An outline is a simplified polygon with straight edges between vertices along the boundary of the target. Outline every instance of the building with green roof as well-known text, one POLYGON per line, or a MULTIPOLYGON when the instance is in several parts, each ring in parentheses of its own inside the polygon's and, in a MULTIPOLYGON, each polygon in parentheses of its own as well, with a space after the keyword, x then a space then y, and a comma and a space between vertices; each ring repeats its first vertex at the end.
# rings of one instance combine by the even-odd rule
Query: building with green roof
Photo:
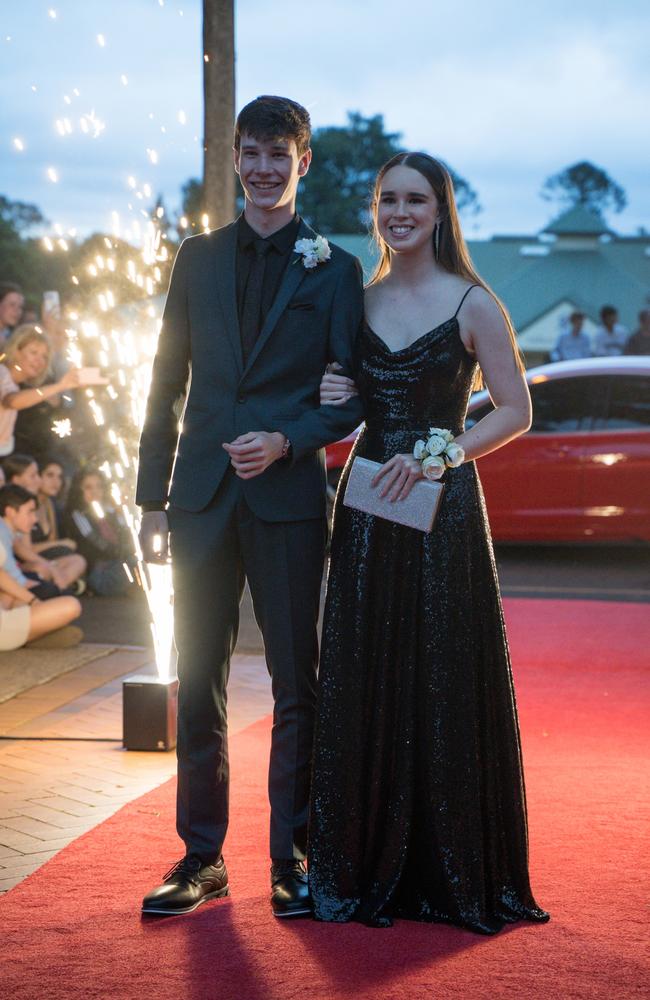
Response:
MULTIPOLYGON (((559 216, 535 236, 495 236, 487 240, 468 240, 468 247, 476 269, 509 309, 528 365, 534 365, 546 360, 558 337, 562 320, 577 309, 586 315, 584 330, 592 335, 599 324, 599 310, 606 303, 619 309, 620 321, 632 331, 637 327, 639 310, 650 307, 650 235, 620 236, 609 228, 598 213, 577 205, 559 216)), ((371 240, 363 235, 332 236, 333 241, 361 258, 367 277, 372 273, 378 253, 371 240)))

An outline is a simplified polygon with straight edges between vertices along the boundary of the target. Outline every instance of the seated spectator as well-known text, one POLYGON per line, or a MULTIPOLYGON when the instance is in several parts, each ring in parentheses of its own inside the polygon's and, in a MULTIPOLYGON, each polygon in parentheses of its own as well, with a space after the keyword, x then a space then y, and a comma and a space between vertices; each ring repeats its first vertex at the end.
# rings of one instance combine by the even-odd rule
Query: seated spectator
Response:
POLYGON ((62 465, 57 459, 49 458, 39 465, 40 482, 38 492, 37 523, 32 534, 32 540, 38 550, 38 545, 55 543, 65 545, 75 552, 77 544, 71 539, 61 538, 61 500, 64 488, 64 471, 62 465))
MULTIPOLYGON (((70 592, 78 595, 84 592, 85 586, 80 578, 85 574, 86 563, 83 557, 74 551, 74 547, 67 547, 57 552, 54 546, 46 546, 42 553, 33 544, 31 534, 37 518, 35 505, 34 523, 27 535, 20 534, 14 538, 13 545, 14 552, 20 562, 21 568, 27 577, 35 579, 42 589, 39 595, 45 598, 56 596, 63 592, 70 592), (53 586, 58 592, 54 593, 53 586)), ((36 463, 31 456, 15 454, 4 460, 3 467, 7 483, 17 485, 28 491, 36 502, 40 485, 40 477, 36 463)))
POLYGON ((11 335, 13 330, 20 323, 24 306, 24 296, 19 285, 3 281, 0 285, 0 351, 4 349, 4 345, 11 335))
MULTIPOLYGON (((60 537, 59 520, 59 513, 55 504, 56 500, 63 488, 64 476, 62 464, 55 460, 47 460, 39 469, 39 484, 37 496, 37 520, 32 531, 31 540, 34 551, 49 560, 56 560, 61 567, 62 560, 76 552, 76 544, 73 539, 60 537)), ((80 578, 85 574, 86 562, 80 554, 75 557, 79 568, 79 586, 75 592, 77 596, 85 590, 85 584, 80 578)), ((73 560, 67 560, 71 565, 73 560)))
POLYGON ((108 497, 104 478, 98 470, 88 468, 78 473, 72 483, 66 508, 66 531, 77 543, 78 549, 88 563, 87 583, 90 590, 101 596, 119 596, 126 593, 130 585, 123 564, 133 565, 133 551, 128 530, 113 507, 108 497))
POLYGON ((621 355, 624 350, 628 334, 627 328, 618 322, 618 310, 613 306, 605 304, 600 311, 601 325, 594 336, 594 356, 600 357, 604 356, 613 357, 621 355))
POLYGON ((639 314, 639 327, 637 331, 631 335, 626 344, 624 353, 627 355, 650 355, 650 309, 643 309, 639 314))
POLYGON ((550 356, 551 361, 572 360, 582 358, 588 358, 592 356, 591 344, 588 334, 582 330, 585 317, 584 313, 575 310, 569 317, 569 330, 561 334, 550 356))
POLYGON ((0 651, 17 649, 27 643, 44 648, 63 648, 78 644, 84 636, 81 630, 68 624, 81 614, 81 606, 78 600, 71 596, 59 596, 45 602, 40 601, 31 582, 22 578, 13 558, 11 539, 13 531, 29 532, 35 513, 35 500, 24 488, 12 485, 0 487, 0 651))
POLYGON ((52 447, 52 436, 51 427, 53 408, 58 405, 61 393, 80 388, 79 369, 71 368, 59 381, 44 385, 48 373, 51 354, 49 339, 36 326, 20 326, 5 346, 4 364, 0 364, 0 456, 11 454, 15 446, 14 430, 18 411, 35 407, 39 410, 39 419, 30 434, 30 447, 35 453, 47 452, 52 447), (27 388, 21 389, 23 382, 27 388))
MULTIPOLYGON (((4 511, 0 516, 0 545, 3 551, 3 567, 17 583, 33 592, 40 600, 47 600, 61 596, 61 590, 51 581, 51 571, 48 579, 44 579, 36 573, 25 573, 17 562, 15 550, 16 544, 22 535, 30 533, 36 518, 36 502, 34 496, 22 487, 13 484, 4 486, 0 490, 0 496, 5 497, 4 511)), ((49 564, 43 559, 44 572, 49 571, 49 564)))

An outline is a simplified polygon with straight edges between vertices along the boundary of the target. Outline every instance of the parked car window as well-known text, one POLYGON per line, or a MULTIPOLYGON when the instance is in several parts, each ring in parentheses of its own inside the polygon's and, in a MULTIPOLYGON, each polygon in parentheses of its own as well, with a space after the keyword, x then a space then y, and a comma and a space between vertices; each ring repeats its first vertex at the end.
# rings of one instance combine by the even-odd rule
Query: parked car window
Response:
POLYGON ((644 376, 617 376, 612 378, 611 391, 607 416, 604 425, 607 430, 643 428, 647 429, 650 425, 650 377, 644 376))
POLYGON ((567 433, 592 429, 594 420, 601 413, 609 379, 607 376, 581 376, 569 378, 555 379, 530 385, 533 411, 532 433, 567 433))

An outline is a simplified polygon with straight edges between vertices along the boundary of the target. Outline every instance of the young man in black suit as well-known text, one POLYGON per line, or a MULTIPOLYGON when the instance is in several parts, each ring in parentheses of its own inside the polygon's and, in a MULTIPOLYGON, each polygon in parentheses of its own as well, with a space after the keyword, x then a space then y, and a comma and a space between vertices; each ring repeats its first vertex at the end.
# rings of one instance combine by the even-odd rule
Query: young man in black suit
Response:
POLYGON ((310 166, 310 122, 307 110, 289 99, 264 96, 243 108, 235 124, 234 161, 246 197, 244 213, 230 226, 184 240, 174 265, 156 356, 141 443, 136 502, 143 508, 141 543, 146 561, 166 559, 169 540, 173 568, 179 681, 177 830, 186 847, 186 855, 143 902, 143 913, 179 914, 230 891, 222 851, 228 820, 228 770, 226 691, 230 660, 237 638, 240 601, 245 579, 249 582, 256 617, 263 636, 275 703, 269 775, 272 908, 277 917, 310 913, 305 863, 309 789, 318 650, 316 629, 326 540, 324 446, 350 432, 362 419, 358 396, 339 407, 319 406, 319 383, 326 364, 337 361, 349 374, 363 311, 362 277, 358 259, 321 239, 295 214, 297 188, 310 166), (175 405, 185 397, 180 435, 175 405))

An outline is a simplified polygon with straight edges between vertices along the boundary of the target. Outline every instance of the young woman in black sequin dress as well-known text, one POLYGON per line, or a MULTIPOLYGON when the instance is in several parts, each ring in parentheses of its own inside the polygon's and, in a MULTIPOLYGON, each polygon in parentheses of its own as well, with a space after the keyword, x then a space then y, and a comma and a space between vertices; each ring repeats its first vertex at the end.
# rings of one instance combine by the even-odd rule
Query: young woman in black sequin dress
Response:
POLYGON ((379 172, 374 195, 375 229, 383 256, 366 293, 366 322, 360 338, 356 384, 333 374, 323 380, 322 401, 335 405, 357 389, 365 406, 365 424, 352 453, 383 463, 381 485, 397 504, 422 474, 412 447, 432 426, 451 430, 466 453, 466 462, 445 472, 445 494, 433 531, 429 535, 342 506, 348 464, 336 504, 320 669, 320 703, 315 745, 310 838, 310 883, 316 919, 389 925, 393 917, 446 922, 490 934, 517 920, 546 921, 549 915, 537 906, 529 885, 526 808, 517 717, 503 616, 483 495, 473 460, 506 444, 530 427, 530 401, 512 327, 501 305, 473 270, 460 230, 450 175, 437 160, 420 153, 397 155, 379 172), (463 430, 467 404, 480 369, 496 408, 468 431, 463 430))

